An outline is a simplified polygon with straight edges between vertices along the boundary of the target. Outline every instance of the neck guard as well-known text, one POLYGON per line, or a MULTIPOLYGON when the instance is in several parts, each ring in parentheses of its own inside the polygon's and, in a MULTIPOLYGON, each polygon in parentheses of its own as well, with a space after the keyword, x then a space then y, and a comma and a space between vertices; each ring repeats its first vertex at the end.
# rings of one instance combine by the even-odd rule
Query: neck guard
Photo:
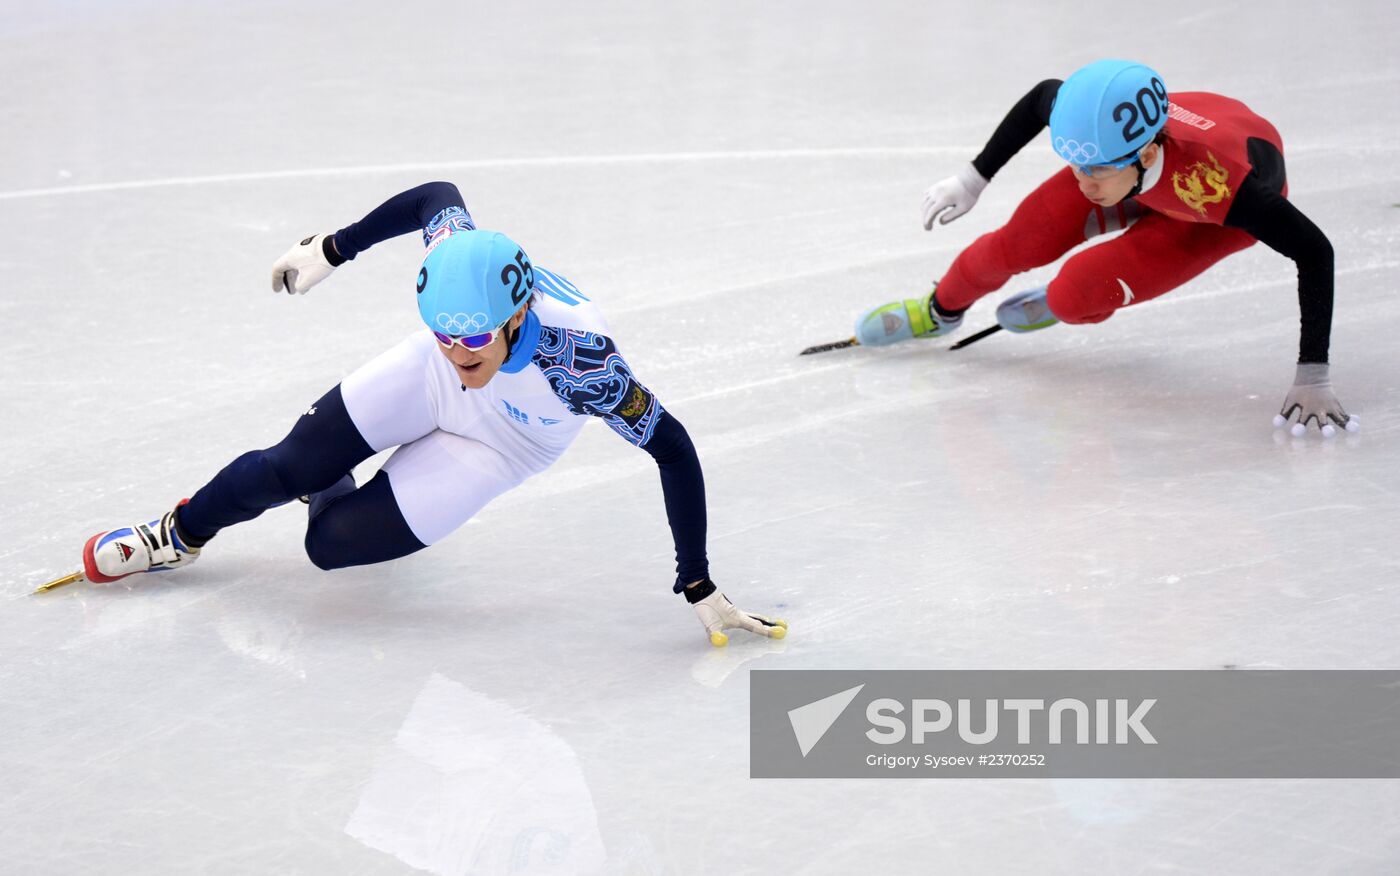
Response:
POLYGON ((537 316, 532 309, 527 311, 525 320, 517 331, 508 353, 498 371, 506 373, 518 373, 529 365, 540 340, 541 325, 537 316))

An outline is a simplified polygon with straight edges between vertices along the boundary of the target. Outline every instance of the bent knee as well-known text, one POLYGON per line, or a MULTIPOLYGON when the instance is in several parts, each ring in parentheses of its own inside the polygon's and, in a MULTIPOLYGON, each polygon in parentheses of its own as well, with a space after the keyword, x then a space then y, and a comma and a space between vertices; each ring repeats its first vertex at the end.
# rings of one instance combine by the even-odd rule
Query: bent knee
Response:
POLYGON ((358 557, 368 545, 363 543, 373 536, 355 524, 354 514, 334 513, 339 509, 331 508, 309 519, 304 548, 309 559, 317 568, 327 571, 363 564, 370 561, 358 557))
POLYGON ((313 523, 308 529, 304 543, 304 547, 307 555, 312 564, 323 571, 329 571, 345 567, 352 564, 346 562, 344 553, 335 549, 327 538, 319 536, 318 527, 313 523))
POLYGON ((309 521, 304 545, 308 558, 322 571, 378 563, 400 558, 424 548, 426 544, 419 540, 405 521, 394 499, 387 475, 382 470, 366 485, 345 496, 338 498, 309 521))
POLYGON ((1073 283, 1058 278, 1048 286, 1046 302, 1051 312, 1062 322, 1069 324, 1089 324, 1105 321, 1116 311, 1117 305, 1104 300, 1104 296, 1095 294, 1073 283))

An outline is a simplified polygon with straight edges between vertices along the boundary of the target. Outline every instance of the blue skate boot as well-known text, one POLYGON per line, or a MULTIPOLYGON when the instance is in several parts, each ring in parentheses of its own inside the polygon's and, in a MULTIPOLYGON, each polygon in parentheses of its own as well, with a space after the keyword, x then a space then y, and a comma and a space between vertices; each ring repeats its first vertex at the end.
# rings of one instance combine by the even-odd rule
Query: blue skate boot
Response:
MULTIPOLYGON (((108 583, 136 573, 162 571, 187 566, 199 558, 200 548, 189 546, 179 533, 175 521, 176 509, 155 520, 93 535, 84 546, 83 557, 84 574, 88 580, 97 583, 108 583)), ((179 505, 185 504, 188 500, 182 500, 179 505)))
POLYGON ((929 294, 921 299, 908 299, 880 306, 864 313, 856 320, 855 335, 862 346, 883 346, 914 338, 935 338, 948 336, 962 325, 962 312, 948 312, 939 308, 935 300, 936 283, 929 294))
POLYGON ((1047 287, 1039 287, 1014 294, 1005 300, 998 306, 996 314, 998 323, 1003 329, 1016 333, 1024 333, 1048 327, 1060 322, 1048 306, 1047 297, 1047 287))

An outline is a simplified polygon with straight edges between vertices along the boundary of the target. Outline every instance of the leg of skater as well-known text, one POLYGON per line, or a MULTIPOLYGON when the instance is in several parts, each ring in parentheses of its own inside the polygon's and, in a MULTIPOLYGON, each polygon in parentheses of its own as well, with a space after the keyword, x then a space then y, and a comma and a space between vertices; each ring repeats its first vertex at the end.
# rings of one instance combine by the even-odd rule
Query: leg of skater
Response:
MULTIPOLYGON (((1253 245, 1254 239, 1240 230, 1221 226, 1177 222, 1159 214, 1147 213, 1122 236, 1079 253, 1069 259, 1043 292, 1047 309, 1061 321, 1073 324, 1097 323, 1108 319, 1116 310, 1150 301, 1186 283, 1228 256, 1253 245)), ((1010 299, 999 308, 999 318, 1009 309, 1010 299)))
POLYGON ((418 440, 400 447, 366 485, 326 501, 311 514, 305 542, 307 555, 316 566, 326 570, 383 562, 406 556, 444 538, 476 515, 488 502, 522 482, 533 472, 482 441, 436 430, 418 440))
POLYGON ((1000 288, 1014 275, 1055 262, 1074 247, 1099 234, 1123 228, 1137 215, 1134 205, 1102 207, 1084 198, 1073 174, 1067 167, 1048 179, 1021 202, 1005 226, 980 237, 960 253, 927 296, 879 306, 861 315, 856 322, 856 335, 862 345, 884 345, 916 337, 945 337, 961 326, 963 313, 981 297, 1000 288))
POLYGON ((379 451, 414 440, 436 429, 424 385, 422 344, 403 342, 364 365, 310 406, 282 441, 270 448, 246 452, 227 466, 189 499, 157 520, 96 534, 84 548, 84 569, 89 580, 103 584, 139 572, 168 570, 193 563, 206 543, 225 527, 253 519, 268 509, 304 495, 321 504, 353 488, 353 481, 344 481, 353 467, 379 451))
POLYGON ((315 493, 335 485, 357 464, 375 453, 359 432, 346 410, 340 386, 336 386, 306 410, 283 440, 271 447, 244 453, 226 466, 190 498, 155 520, 96 534, 87 541, 83 554, 84 571, 89 580, 103 584, 139 572, 168 570, 194 563, 205 544, 224 527, 256 518, 266 510, 300 496, 315 493))

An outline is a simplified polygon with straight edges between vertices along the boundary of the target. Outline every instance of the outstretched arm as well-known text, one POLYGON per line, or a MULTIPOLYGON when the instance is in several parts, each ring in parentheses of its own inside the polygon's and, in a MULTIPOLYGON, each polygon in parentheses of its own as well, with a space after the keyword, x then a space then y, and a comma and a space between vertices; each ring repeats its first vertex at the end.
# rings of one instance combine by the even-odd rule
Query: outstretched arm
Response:
POLYGON ((1342 407, 1331 388, 1328 362, 1334 291, 1334 251, 1325 234, 1293 204, 1253 174, 1242 182, 1225 221, 1226 226, 1239 228, 1296 263, 1298 271, 1298 298, 1300 314, 1300 335, 1298 365, 1294 385, 1276 419, 1276 425, 1282 425, 1297 415, 1295 429, 1298 435, 1312 421, 1328 435, 1337 425, 1355 430, 1355 423, 1342 407))
POLYGON ((423 230, 426 244, 436 234, 475 227, 457 187, 449 182, 430 182, 398 194, 374 209, 362 219, 333 234, 318 234, 302 239, 273 264, 271 280, 274 293, 285 289, 289 294, 303 294, 326 277, 337 267, 375 244, 402 234, 423 230))
POLYGON ((1061 80, 1049 79, 1041 82, 1019 100, 1003 120, 979 155, 956 174, 935 184, 926 191, 923 201, 923 226, 930 231, 936 218, 939 224, 947 224, 970 211, 991 178, 1018 152, 1047 126, 1061 80))
POLYGON ((1328 363, 1334 291, 1334 251, 1326 235, 1304 214, 1281 194, 1272 190, 1251 174, 1243 181, 1226 217, 1225 225, 1243 230, 1272 249, 1293 260, 1298 267, 1298 297, 1301 327, 1298 363, 1328 363))
POLYGON ((430 182, 405 191, 387 200, 359 221, 339 230, 334 236, 335 247, 344 259, 349 260, 375 244, 400 235, 426 229, 441 212, 465 219, 467 228, 474 227, 464 201, 457 187, 450 182, 430 182))
POLYGON ((982 151, 972 162, 973 166, 984 179, 989 180, 1017 153, 1049 125, 1050 116, 1062 79, 1048 79, 1039 83, 1017 102, 1002 121, 982 151))
POLYGON ((618 435, 649 453, 658 464, 667 516, 675 545, 677 568, 675 592, 680 593, 686 585, 706 579, 709 571, 705 548, 707 520, 703 474, 694 445, 681 423, 661 406, 653 393, 640 383, 610 337, 584 331, 548 329, 542 341, 542 350, 537 360, 559 397, 574 412, 599 417, 618 435))
POLYGON ((677 570, 673 592, 682 593, 694 608, 713 646, 723 646, 728 643, 727 629, 743 629, 778 640, 786 636, 787 622, 740 611, 710 580, 705 549, 707 519, 703 476, 698 456, 686 430, 633 375, 611 338, 586 331, 545 329, 535 360, 565 405, 576 413, 598 416, 625 440, 645 450, 656 460, 660 474, 666 512, 675 545, 677 570))
POLYGON ((709 571, 706 550, 707 517, 703 475, 698 455, 688 434, 681 423, 668 412, 662 411, 650 438, 642 448, 656 460, 659 471, 668 523, 672 533, 676 554, 677 577, 675 591, 680 592, 684 586, 707 579, 709 571))
POLYGON ((683 594, 696 611, 713 645, 721 647, 728 643, 727 629, 741 629, 772 638, 785 638, 787 623, 739 610, 708 577, 708 564, 705 558, 706 514, 703 479, 698 456, 683 425, 667 412, 663 412, 650 439, 643 447, 658 462, 668 519, 676 546, 678 575, 673 590, 683 594))

